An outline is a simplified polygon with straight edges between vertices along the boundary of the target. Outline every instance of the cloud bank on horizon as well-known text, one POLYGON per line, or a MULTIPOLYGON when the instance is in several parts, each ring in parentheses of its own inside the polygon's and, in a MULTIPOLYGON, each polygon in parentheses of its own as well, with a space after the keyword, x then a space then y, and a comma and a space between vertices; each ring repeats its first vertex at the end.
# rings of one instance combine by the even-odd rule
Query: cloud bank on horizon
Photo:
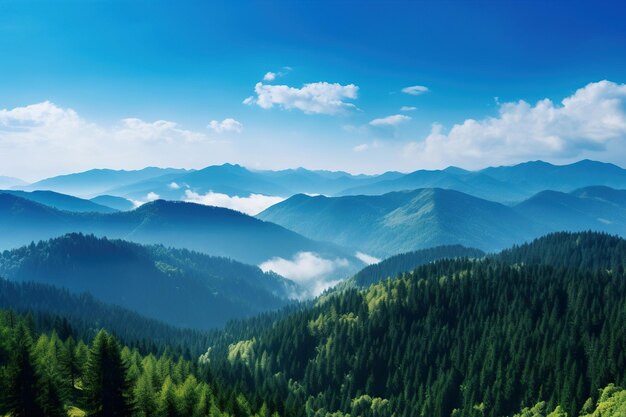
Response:
MULTIPOLYGON (((366 110, 359 110, 355 103, 362 88, 356 85, 324 82, 308 83, 299 88, 281 84, 256 83, 254 95, 244 101, 259 112, 299 111, 306 119, 315 117, 366 118, 363 123, 344 130, 343 134, 367 140, 359 142, 338 139, 333 143, 332 158, 326 158, 323 145, 319 145, 320 158, 299 150, 297 136, 287 145, 296 150, 289 153, 273 146, 262 146, 263 137, 250 125, 237 116, 209 121, 204 130, 188 128, 169 120, 149 121, 128 117, 111 124, 97 123, 86 119, 71 108, 59 106, 49 101, 0 110, 0 152, 2 156, 2 174, 34 180, 46 176, 100 167, 120 168, 137 168, 150 165, 196 167, 225 162, 235 162, 254 167, 260 158, 267 162, 265 168, 304 167, 358 171, 360 167, 376 167, 374 171, 432 169, 455 165, 470 169, 517 163, 537 159, 564 163, 585 157, 618 163, 626 159, 626 84, 605 80, 589 83, 558 102, 545 98, 533 104, 523 100, 499 103, 497 115, 461 121, 449 127, 433 122, 429 133, 421 137, 415 132, 419 129, 415 106, 403 106, 402 111, 412 111, 412 116, 396 114, 367 117, 366 110)), ((265 205, 255 197, 239 206, 245 212, 265 205)), ((408 97, 425 92, 434 93, 422 85, 402 89, 408 97)), ((284 74, 266 73, 264 79, 274 81, 284 74)), ((208 196, 192 196, 200 201, 208 196)), ((220 196, 210 195, 209 200, 220 196)))
POLYGON ((605 80, 588 84, 562 100, 560 105, 546 98, 533 105, 523 100, 499 104, 499 115, 479 120, 468 119, 446 131, 442 125, 434 123, 429 135, 423 141, 412 141, 404 145, 405 155, 419 162, 433 166, 456 165, 472 168, 481 168, 487 165, 513 164, 531 159, 550 159, 565 160, 579 157, 590 152, 600 155, 610 149, 617 150, 623 156, 626 145, 626 84, 619 84, 605 80))

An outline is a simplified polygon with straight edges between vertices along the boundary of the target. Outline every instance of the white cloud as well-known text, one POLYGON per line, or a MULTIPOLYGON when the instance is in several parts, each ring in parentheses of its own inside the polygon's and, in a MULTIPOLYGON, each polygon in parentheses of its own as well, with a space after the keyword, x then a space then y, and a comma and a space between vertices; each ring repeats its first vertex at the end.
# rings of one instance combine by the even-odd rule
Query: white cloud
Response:
POLYGON ((356 252, 355 256, 364 263, 368 265, 379 263, 382 260, 380 259, 364 253, 362 252, 356 252))
POLYGON ((264 109, 270 109, 276 106, 287 110, 296 109, 300 110, 307 114, 327 114, 331 115, 340 113, 347 110, 356 108, 354 104, 346 102, 345 100, 353 100, 357 98, 359 87, 353 84, 343 85, 336 83, 319 82, 306 84, 301 88, 290 87, 286 85, 270 85, 259 82, 255 86, 256 97, 252 96, 245 99, 244 104, 251 105, 255 104, 264 109))
POLYGON ((149 202, 157 200, 160 198, 159 194, 158 194, 154 192, 149 192, 146 196, 145 200, 149 202))
POLYGON ((24 129, 37 126, 46 126, 62 124, 75 126, 84 123, 73 109, 64 109, 57 106, 53 103, 49 101, 39 103, 30 105, 23 107, 18 107, 11 110, 5 109, 0 110, 0 124, 4 127, 19 129, 24 127, 24 129))
POLYGON ((416 107, 412 106, 402 106, 400 109, 400 111, 407 112, 413 111, 417 109, 416 107))
POLYGON ((404 115, 397 114, 381 118, 375 119, 369 122, 369 125, 378 127, 387 126, 394 126, 411 120, 411 117, 404 115))
POLYGON ((158 166, 179 165, 201 167, 211 163, 218 163, 229 157, 224 153, 231 147, 230 142, 211 139, 204 133, 185 129, 175 122, 166 120, 147 121, 137 118, 126 118, 110 125, 101 125, 84 120, 74 109, 61 107, 49 101, 8 109, 0 109, 0 161, 2 171, 32 181, 48 176, 101 167, 117 169, 139 169, 147 165, 158 166))
POLYGON ((266 81, 271 82, 276 80, 276 79, 284 76, 291 71, 292 71, 292 68, 288 66, 284 66, 283 68, 282 66, 282 71, 276 72, 269 71, 264 75, 263 80, 266 81))
POLYGON ((215 131, 217 133, 229 132, 240 133, 243 131, 243 125, 238 121, 232 118, 226 118, 220 122, 216 120, 212 120, 209 124, 208 127, 215 131))
POLYGON ((360 144, 353 147, 353 151, 356 152, 363 152, 369 149, 370 147, 370 145, 365 143, 364 144, 360 144))
POLYGON ((230 196, 226 194, 210 192, 203 195, 194 192, 190 190, 185 190, 185 201, 206 205, 223 207, 239 211, 251 215, 256 215, 267 208, 284 200, 284 198, 275 196, 269 196, 258 194, 252 194, 248 197, 230 196))
POLYGON ((425 93, 429 91, 428 87, 417 85, 403 88, 401 91, 404 93, 411 95, 420 95, 425 93))
POLYGON ((307 292, 309 296, 314 296, 339 282, 327 277, 338 269, 349 266, 349 260, 342 258, 330 259, 326 259, 313 252, 299 252, 290 260, 278 257, 273 258, 259 265, 264 272, 272 271, 281 275, 301 285, 307 292))
POLYGON ((604 151, 618 141, 623 155, 623 142, 626 138, 626 84, 617 84, 608 80, 588 84, 557 104, 548 99, 544 99, 532 105, 522 100, 500 104, 498 116, 480 120, 468 119, 446 131, 440 124, 434 124, 430 133, 424 141, 407 143, 404 148, 405 155, 425 167, 438 167, 453 164, 471 168, 479 168, 488 165, 517 163, 531 159, 568 160, 604 151))
POLYGON ((167 186, 171 189, 176 189, 174 190, 180 189, 180 185, 179 184, 175 182, 172 182, 167 186))
POLYGON ((169 142, 192 141, 200 141, 208 138, 200 133, 180 128, 176 122, 162 120, 158 120, 154 122, 146 122, 137 118, 127 118, 121 120, 122 126, 112 132, 117 139, 135 141, 139 140, 146 141, 165 141, 169 142))

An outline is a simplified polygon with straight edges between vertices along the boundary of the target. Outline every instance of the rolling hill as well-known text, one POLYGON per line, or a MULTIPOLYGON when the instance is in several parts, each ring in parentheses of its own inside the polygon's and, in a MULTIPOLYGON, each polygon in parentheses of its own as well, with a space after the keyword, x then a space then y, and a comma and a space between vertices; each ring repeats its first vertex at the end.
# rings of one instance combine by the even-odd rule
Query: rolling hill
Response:
MULTIPOLYGON (((123 239, 145 244, 163 244, 178 248, 185 248, 217 256, 222 256, 253 264, 258 264, 274 257, 289 258, 300 252, 314 252, 324 257, 353 259, 352 254, 334 245, 311 240, 275 224, 262 221, 239 212, 228 209, 183 202, 154 201, 131 211, 106 214, 100 213, 74 213, 59 210, 9 194, 0 194, 0 249, 11 249, 35 241, 48 239, 72 232, 92 233, 98 236, 123 239)), ((348 267, 346 273, 355 269, 348 267)))
POLYGON ((82 234, 69 234, 61 237, 5 252, 0 255, 0 276, 19 282, 32 281, 67 289, 75 293, 89 292, 99 300, 128 308, 141 314, 177 326, 205 329, 223 325, 230 319, 245 317, 285 305, 290 295, 297 292, 295 284, 275 274, 262 272, 258 267, 243 264, 224 258, 213 257, 186 250, 168 249, 162 246, 143 246, 119 240, 110 240, 82 234))
POLYGON ((108 195, 102 195, 89 199, 94 203, 111 208, 118 211, 128 211, 136 208, 136 205, 131 201, 127 199, 120 197, 108 195))
POLYGON ((359 288, 366 288, 375 283, 387 279, 392 279, 404 273, 410 272, 422 265, 442 259, 473 258, 481 258, 486 255, 483 251, 458 245, 452 245, 448 246, 441 246, 404 253, 392 256, 377 263, 368 266, 364 268, 352 277, 342 283, 337 287, 346 288, 356 287, 359 288))
POLYGON ((351 246, 368 254, 380 257, 386 257, 396 254, 435 246, 457 244, 492 251, 535 237, 544 230, 535 223, 509 207, 455 191, 440 189, 421 189, 412 191, 394 192, 378 196, 355 196, 333 197, 298 195, 269 208, 257 216, 261 219, 274 222, 313 239, 332 242, 344 246, 351 246))
POLYGON ((566 193, 555 191, 544 191, 513 207, 517 212, 542 224, 549 230, 578 231, 590 230, 603 231, 626 236, 626 191, 613 189, 608 187, 590 187, 576 190, 570 193, 566 193))
POLYGON ((106 205, 99 204, 97 201, 87 200, 72 196, 51 191, 34 191, 30 192, 14 190, 0 190, 0 193, 9 194, 52 207, 61 210, 76 212, 112 213, 118 210, 106 205))

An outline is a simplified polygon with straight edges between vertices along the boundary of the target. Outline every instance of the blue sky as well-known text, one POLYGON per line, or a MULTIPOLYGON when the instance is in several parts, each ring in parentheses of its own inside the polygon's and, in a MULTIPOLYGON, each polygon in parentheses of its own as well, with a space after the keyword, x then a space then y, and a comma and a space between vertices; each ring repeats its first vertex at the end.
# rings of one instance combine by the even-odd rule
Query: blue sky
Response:
POLYGON ((253 168, 306 167, 368 172, 444 167, 451 164, 474 168, 540 158, 559 163, 587 157, 619 163, 626 155, 626 26, 623 22, 626 7, 617 2, 540 2, 276 1, 256 2, 78 1, 34 2, 21 0, 0 2, 0 174, 32 179, 96 167, 137 168, 148 165, 195 167, 226 162, 240 163, 253 168), (427 87, 411 95, 401 91, 412 86, 427 87), (268 71, 277 74, 273 80, 262 80, 268 71), (265 88, 260 96, 254 89, 258 82, 265 88), (536 105, 547 97, 552 105, 536 105), (570 108, 560 103, 570 96, 570 108), (312 90, 300 90, 309 82, 312 90))

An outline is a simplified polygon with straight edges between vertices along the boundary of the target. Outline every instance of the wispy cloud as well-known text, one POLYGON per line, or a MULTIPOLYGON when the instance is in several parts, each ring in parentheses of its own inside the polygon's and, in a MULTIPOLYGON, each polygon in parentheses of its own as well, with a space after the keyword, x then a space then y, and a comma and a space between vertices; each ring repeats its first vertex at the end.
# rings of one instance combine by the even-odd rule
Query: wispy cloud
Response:
POLYGON ((149 202, 157 200, 160 198, 160 195, 154 192, 150 192, 146 195, 145 199, 149 202))
POLYGON ((353 151, 356 152, 363 152, 369 149, 370 147, 370 145, 366 143, 362 143, 364 144, 360 144, 353 147, 353 151))
POLYGON ((291 71, 292 71, 292 68, 288 66, 281 67, 281 71, 275 72, 270 71, 265 74, 263 78, 263 81, 273 82, 274 81, 278 78, 280 78, 286 75, 291 71))
POLYGON ((276 73, 272 72, 268 72, 264 75, 263 80, 266 81, 270 81, 270 82, 275 80, 276 78, 276 73))
POLYGON ((111 125, 96 124, 85 119, 72 109, 59 106, 49 101, 8 109, 0 109, 0 152, 4 157, 2 161, 2 171, 31 180, 38 179, 43 176, 102 166, 113 168, 142 168, 149 164, 158 165, 184 164, 190 166, 207 164, 207 154, 212 155, 229 148, 229 143, 211 138, 206 133, 186 129, 174 121, 166 120, 146 121, 139 118, 125 118, 111 125), (30 163, 24 164, 26 158, 30 163))
POLYGON ((377 127, 390 126, 396 126, 402 123, 410 121, 411 117, 404 115, 397 114, 382 118, 378 118, 373 120, 369 122, 369 125, 377 127))
POLYGON ((489 165, 516 163, 531 159, 556 159, 575 158, 586 152, 604 151, 613 143, 620 142, 622 151, 626 133, 626 84, 619 84, 605 80, 588 84, 557 104, 546 98, 533 105, 523 100, 500 104, 498 116, 480 120, 468 119, 446 131, 443 126, 436 123, 424 141, 407 143, 404 148, 405 155, 423 166, 438 166, 456 164, 470 168, 477 168, 489 165))
POLYGON ((221 193, 209 192, 205 194, 196 193, 190 190, 185 190, 185 201, 206 205, 223 207, 239 211, 251 215, 255 215, 271 206, 285 200, 281 197, 252 194, 247 197, 231 196, 221 193))
POLYGON ((236 120, 232 118, 227 118, 221 121, 213 120, 207 126, 219 134, 221 133, 228 132, 241 133, 243 130, 243 124, 236 120))
POLYGON ((417 108, 413 106, 402 106, 400 109, 400 111, 406 112, 415 111, 417 108))
POLYGON ((381 259, 375 257, 364 253, 362 252, 356 252, 355 256, 364 263, 368 265, 379 263, 381 259))
POLYGON ((255 96, 250 96, 244 100, 244 104, 251 105, 256 105, 264 109, 270 109, 276 106, 285 110, 298 109, 307 114, 325 114, 332 115, 356 108, 354 104, 345 101, 357 99, 359 87, 353 84, 343 85, 336 83, 321 82, 305 84, 300 88, 291 87, 286 85, 271 85, 260 82, 255 85, 255 96))
POLYGON ((122 120, 121 127, 115 129, 113 133, 117 139, 135 141, 139 140, 146 141, 157 141, 180 142, 181 140, 188 141, 201 141, 207 139, 206 135, 182 128, 175 122, 164 120, 158 120, 154 122, 147 122, 137 118, 127 118, 122 120))
POLYGON ((330 259, 326 259, 313 252, 299 252, 290 260, 278 257, 273 258, 259 265, 264 272, 272 271, 292 280, 305 288, 309 296, 319 295, 323 291, 331 286, 335 285, 338 281, 327 277, 338 269, 349 266, 349 260, 342 258, 330 259))
POLYGON ((417 85, 413 86, 409 86, 402 89, 401 92, 411 95, 420 95, 425 93, 429 91, 428 87, 417 85))

